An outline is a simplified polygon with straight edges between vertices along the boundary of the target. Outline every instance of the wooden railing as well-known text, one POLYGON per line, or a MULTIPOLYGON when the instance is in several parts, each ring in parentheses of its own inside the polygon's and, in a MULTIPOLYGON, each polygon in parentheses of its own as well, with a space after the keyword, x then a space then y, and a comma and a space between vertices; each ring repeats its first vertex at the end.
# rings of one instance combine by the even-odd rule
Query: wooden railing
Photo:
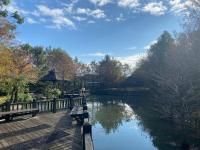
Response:
POLYGON ((20 110, 36 108, 40 111, 38 112, 54 112, 54 113, 58 110, 70 109, 74 106, 82 106, 82 97, 74 97, 70 96, 72 97, 66 98, 67 97, 63 98, 47 100, 34 100, 30 102, 20 102, 14 103, 6 102, 5 104, 1 105, 0 106, 0 112, 12 111, 16 110, 20 110))

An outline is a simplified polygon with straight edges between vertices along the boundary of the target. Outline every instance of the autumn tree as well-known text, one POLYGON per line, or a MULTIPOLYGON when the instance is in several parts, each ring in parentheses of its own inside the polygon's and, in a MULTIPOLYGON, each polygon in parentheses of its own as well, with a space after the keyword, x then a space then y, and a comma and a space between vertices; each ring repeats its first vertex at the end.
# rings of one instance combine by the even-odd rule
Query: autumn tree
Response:
POLYGON ((65 80, 69 80, 73 79, 75 73, 74 70, 74 64, 72 58, 63 50, 59 48, 55 49, 53 49, 48 51, 47 61, 48 61, 49 66, 51 69, 55 69, 56 73, 63 82, 62 83, 62 93, 64 90, 64 82, 65 80))
POLYGON ((13 12, 12 13, 7 11, 6 6, 8 6, 10 4, 10 0, 0 0, 0 44, 5 44, 9 42, 9 41, 15 37, 14 34, 15 36, 14 32, 16 28, 17 24, 22 24, 24 21, 23 17, 21 17, 17 11, 13 12))
POLYGON ((34 46, 34 47, 28 44, 24 44, 20 46, 23 50, 24 50, 30 55, 34 65, 36 66, 39 71, 39 75, 40 77, 47 73, 47 72, 49 69, 47 61, 47 53, 45 49, 41 46, 34 46))
POLYGON ((2 88, 3 86, 5 90, 6 89, 7 94, 10 95, 10 100, 13 101, 17 101, 18 99, 18 93, 23 91, 25 87, 28 83, 33 83, 37 81, 37 71, 35 67, 33 65, 31 58, 24 50, 16 48, 13 50, 8 49, 4 48, 4 49, 0 51, 0 81, 2 88))

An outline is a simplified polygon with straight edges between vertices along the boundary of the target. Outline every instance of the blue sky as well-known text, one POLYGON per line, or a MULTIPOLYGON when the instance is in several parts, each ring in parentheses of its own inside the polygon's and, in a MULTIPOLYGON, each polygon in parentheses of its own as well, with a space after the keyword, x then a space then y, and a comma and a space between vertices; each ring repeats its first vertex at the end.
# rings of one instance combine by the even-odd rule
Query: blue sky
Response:
POLYGON ((56 47, 60 47, 64 49, 73 57, 77 56, 81 60, 87 63, 93 60, 101 60, 105 54, 109 54, 123 62, 134 64, 139 59, 144 56, 149 44, 154 43, 161 33, 166 30, 172 33, 175 31, 181 31, 181 26, 182 14, 186 12, 186 7, 190 6, 191 4, 189 0, 184 1, 178 0, 164 0, 162 1, 156 0, 90 0, 13 0, 11 4, 8 8, 9 11, 19 11, 25 18, 25 23, 17 28, 17 39, 23 43, 29 43, 33 45, 40 45, 45 47, 49 46, 56 47))

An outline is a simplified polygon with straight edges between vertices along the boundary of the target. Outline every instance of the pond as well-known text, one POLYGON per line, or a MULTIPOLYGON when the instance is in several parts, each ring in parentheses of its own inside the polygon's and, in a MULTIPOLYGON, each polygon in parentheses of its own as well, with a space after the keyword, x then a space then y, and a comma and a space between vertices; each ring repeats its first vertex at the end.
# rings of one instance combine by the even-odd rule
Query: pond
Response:
POLYGON ((129 149, 138 150, 157 150, 157 148, 153 146, 152 140, 149 134, 144 130, 138 117, 131 106, 131 104, 126 102, 125 98, 117 98, 113 96, 92 96, 88 104, 88 109, 90 113, 90 117, 93 127, 92 131, 93 139, 95 150, 131 150, 129 149))

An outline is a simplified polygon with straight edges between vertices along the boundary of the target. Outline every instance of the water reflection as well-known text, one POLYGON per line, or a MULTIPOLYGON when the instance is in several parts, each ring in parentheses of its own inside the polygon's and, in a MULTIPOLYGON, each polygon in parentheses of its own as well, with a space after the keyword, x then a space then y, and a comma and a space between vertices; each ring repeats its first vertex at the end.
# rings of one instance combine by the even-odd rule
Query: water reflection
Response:
POLYGON ((96 145, 96 150, 106 149, 113 150, 128 149, 151 150, 156 150, 154 149, 163 150, 200 150, 200 131, 198 126, 194 123, 193 127, 185 125, 180 124, 159 118, 155 117, 157 115, 147 105, 145 106, 143 102, 148 100, 148 98, 142 97, 128 97, 100 96, 96 96, 91 98, 89 109, 92 120, 93 127, 94 131, 94 142, 96 145), (104 145, 107 143, 109 145, 104 145), (112 141, 112 143, 109 142, 112 141))
POLYGON ((115 132, 118 128, 118 127, 122 125, 124 121, 130 121, 134 115, 133 110, 126 104, 119 102, 110 101, 106 103, 101 103, 100 101, 96 101, 92 100, 90 104, 91 104, 90 110, 92 118, 92 124, 100 123, 103 128, 104 128, 106 133, 115 132))
POLYGON ((131 149, 142 150, 156 150, 151 141, 151 139, 149 135, 140 128, 139 122, 131 106, 124 102, 126 101, 124 100, 129 101, 123 97, 119 98, 120 97, 106 96, 94 96, 96 97, 91 97, 90 102, 88 103, 91 121, 93 125, 93 139, 95 147, 95 150, 123 150, 121 149, 127 150, 131 149))

